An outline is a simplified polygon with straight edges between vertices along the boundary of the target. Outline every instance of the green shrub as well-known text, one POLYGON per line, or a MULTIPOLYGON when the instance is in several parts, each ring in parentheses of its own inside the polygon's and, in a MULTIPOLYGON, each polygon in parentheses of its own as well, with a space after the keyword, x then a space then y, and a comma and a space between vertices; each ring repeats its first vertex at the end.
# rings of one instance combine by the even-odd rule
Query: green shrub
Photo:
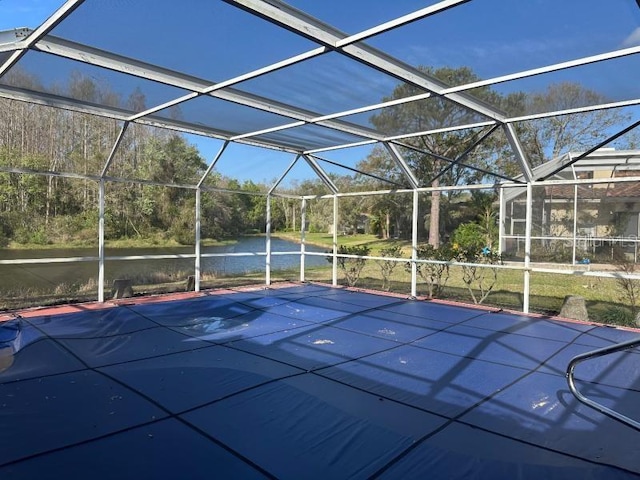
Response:
POLYGON ((618 325, 623 326, 636 327, 635 317, 633 313, 629 308, 623 307, 613 307, 606 310, 601 316, 600 321, 607 324, 618 325))
POLYGON ((451 240, 455 248, 468 251, 479 252, 487 245, 487 238, 483 227, 475 223, 466 223, 457 227, 455 231, 453 232, 451 240))
POLYGON ((14 239, 19 243, 26 244, 45 245, 49 243, 49 239, 44 227, 40 226, 35 228, 29 227, 21 227, 16 230, 14 239))
POLYGON ((475 264, 462 266, 462 279, 474 303, 481 304, 490 294, 497 282, 498 268, 485 267, 480 265, 494 265, 501 262, 500 255, 492 250, 488 244, 485 230, 481 225, 474 223, 468 223, 459 226, 454 232, 452 238, 453 244, 452 249, 454 258, 457 262, 475 264))

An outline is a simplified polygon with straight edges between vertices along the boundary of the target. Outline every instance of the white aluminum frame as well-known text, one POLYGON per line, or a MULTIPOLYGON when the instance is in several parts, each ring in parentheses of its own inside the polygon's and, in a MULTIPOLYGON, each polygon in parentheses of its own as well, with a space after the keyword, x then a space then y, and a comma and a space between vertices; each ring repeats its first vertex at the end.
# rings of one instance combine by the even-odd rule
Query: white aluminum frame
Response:
MULTIPOLYGON (((0 66, 0 77, 18 63, 27 51, 32 50, 159 82, 186 90, 186 94, 140 112, 133 113, 122 109, 96 105, 52 94, 35 92, 5 85, 0 86, 0 97, 60 108, 120 120, 124 123, 100 175, 91 176, 57 172, 34 172, 18 168, 0 168, 2 172, 48 175, 91 180, 99 183, 98 256, 55 259, 24 259, 17 261, 3 260, 0 264, 17 264, 54 263, 99 260, 98 300, 104 302, 104 269, 106 260, 128 260, 160 258, 195 258, 195 290, 200 291, 201 258, 222 255, 201 253, 201 213, 200 203, 202 191, 225 191, 204 186, 204 182, 231 141, 296 154, 295 159, 267 193, 265 252, 232 255, 265 255, 265 284, 271 284, 271 255, 290 254, 294 252, 271 252, 271 197, 286 196, 275 191, 301 156, 331 192, 325 196, 289 196, 302 200, 301 217, 300 280, 305 281, 305 256, 314 254, 305 250, 306 208, 308 199, 333 198, 333 250, 332 283, 337 286, 339 197, 399 193, 413 193, 412 215, 411 296, 417 296, 417 263, 426 261, 417 260, 419 210, 419 195, 426 192, 495 188, 499 185, 445 186, 436 188, 420 187, 418 180, 394 143, 418 136, 482 127, 502 128, 521 169, 526 185, 506 182, 500 185, 500 206, 505 202, 504 188, 526 186, 527 195, 524 276, 524 312, 529 311, 529 274, 534 271, 567 272, 532 267, 530 262, 532 213, 532 188, 536 186, 574 184, 574 209, 577 208, 577 185, 600 183, 594 180, 538 182, 514 129, 514 123, 556 116, 640 105, 640 98, 509 118, 496 108, 472 97, 468 92, 473 89, 640 54, 640 46, 625 48, 499 76, 463 85, 451 87, 417 69, 364 44, 364 40, 463 4, 470 0, 445 0, 351 35, 347 35, 278 0, 224 0, 230 4, 320 44, 313 49, 215 84, 205 80, 52 36, 50 32, 82 4, 84 0, 68 0, 46 21, 33 31, 24 30, 24 40, 15 35, 15 41, 0 46, 0 52, 11 52, 0 66), (335 52, 422 89, 422 94, 322 115, 315 115, 296 107, 246 93, 233 88, 238 84, 331 52, 335 52), (142 184, 195 189, 195 250, 193 255, 161 255, 105 257, 104 242, 105 182, 134 182, 142 184), (108 177, 107 172, 131 122, 221 139, 225 142, 197 185, 171 185, 149 181, 108 177), (340 192, 331 178, 311 155, 315 153, 380 142, 387 150, 407 179, 411 188, 368 192, 340 192), (348 116, 425 99, 435 95, 442 97, 484 116, 488 120, 461 126, 445 126, 439 129, 386 136, 372 129, 344 121, 348 116), (283 116, 292 120, 281 125, 255 131, 232 134, 187 121, 172 120, 155 115, 160 111, 201 96, 208 96, 283 116), (294 148, 290 145, 259 138, 266 134, 299 127, 304 125, 317 125, 362 138, 360 141, 314 149, 294 148)), ((500 249, 504 238, 504 213, 500 209, 500 249)), ((640 123, 637 122, 594 148, 607 143, 640 123)), ((574 212, 573 261, 575 266, 576 216, 574 212)), ((592 276, 610 276, 601 272, 587 272, 592 276)), ((615 179, 603 179, 602 183, 612 183, 615 179)), ((578 159, 569 158, 566 167, 578 159)))

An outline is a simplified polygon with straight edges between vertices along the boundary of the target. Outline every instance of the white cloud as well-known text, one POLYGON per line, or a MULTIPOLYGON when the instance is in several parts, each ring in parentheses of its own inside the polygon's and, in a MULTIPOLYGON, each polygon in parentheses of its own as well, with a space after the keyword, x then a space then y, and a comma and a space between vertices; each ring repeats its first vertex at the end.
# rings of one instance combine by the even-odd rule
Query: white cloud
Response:
POLYGON ((640 27, 637 27, 633 32, 626 37, 622 44, 623 47, 631 47, 640 45, 640 27))
MULTIPOLYGON (((576 48, 576 42, 573 38, 567 40, 555 38, 526 38, 517 41, 505 42, 488 41, 471 43, 462 45, 453 45, 449 43, 432 46, 416 45, 410 46, 411 57, 407 60, 414 65, 432 65, 437 67, 442 65, 457 66, 465 65, 474 69, 478 74, 492 76, 526 69, 548 64, 550 55, 554 52, 570 52, 576 48)), ((552 61, 560 61, 567 58, 557 57, 552 61)))

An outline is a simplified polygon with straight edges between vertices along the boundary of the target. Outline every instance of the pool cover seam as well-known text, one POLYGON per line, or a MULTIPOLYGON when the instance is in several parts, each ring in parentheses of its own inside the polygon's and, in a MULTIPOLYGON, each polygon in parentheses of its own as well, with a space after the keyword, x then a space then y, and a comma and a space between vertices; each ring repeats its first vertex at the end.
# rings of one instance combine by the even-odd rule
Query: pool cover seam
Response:
MULTIPOLYGON (((406 346, 435 334, 444 332, 451 328, 458 326, 492 312, 483 312, 455 323, 447 323, 445 327, 407 342, 400 342, 383 337, 341 326, 332 325, 331 322, 344 321, 379 309, 377 306, 357 312, 347 313, 343 316, 322 322, 314 323, 295 317, 296 320, 308 322, 308 324, 297 327, 290 327, 253 336, 247 339, 253 339, 289 330, 294 330, 311 326, 328 327, 373 338, 397 342, 394 346, 369 354, 364 355, 360 357, 347 359, 331 365, 324 365, 315 369, 319 370, 362 359, 372 355, 385 352, 401 346, 406 346)), ((199 338, 174 329, 177 327, 164 325, 142 313, 131 309, 126 305, 121 306, 138 316, 155 324, 156 326, 129 332, 109 336, 109 338, 159 328, 164 328, 188 338, 194 338, 208 344, 200 347, 195 347, 189 350, 161 354, 99 365, 92 368, 103 368, 135 362, 181 354, 187 351, 196 351, 218 345, 224 346, 244 353, 256 356, 299 369, 306 370, 298 365, 240 348, 233 344, 242 340, 234 340, 219 342, 199 338)), ((513 366, 490 360, 481 360, 474 357, 442 351, 419 345, 411 345, 417 348, 464 358, 505 366, 511 366, 515 368, 526 369, 526 367, 513 366)), ((53 337, 27 320, 29 324, 43 332, 45 336, 32 344, 49 339, 53 341, 60 340, 84 340, 99 339, 108 337, 53 337)), ((468 327, 484 331, 517 335, 517 333, 491 330, 478 327, 468 327)), ((247 312, 223 319, 230 320, 245 315, 251 312, 247 312)), ((592 331, 593 326, 590 330, 583 332, 572 340, 571 345, 584 333, 592 331)), ((60 374, 56 373, 49 375, 41 376, 38 378, 49 378, 60 374)), ((265 311, 266 307, 252 307, 256 311, 265 311)), ((1 383, 6 384, 28 379, 24 378, 1 383)), ((391 304, 401 304, 402 300, 391 304)), ((287 318, 293 318, 285 315, 280 315, 287 318)), ((81 369, 62 373, 70 373, 81 369)), ((605 383, 604 385, 616 387, 605 383)))
MULTIPOLYGON (((86 366, 86 370, 91 371, 110 380, 144 399, 166 414, 167 416, 157 420, 135 425, 106 435, 109 436, 117 434, 145 425, 155 423, 172 418, 200 434, 239 459, 257 470, 269 478, 275 479, 275 477, 263 468, 230 447, 221 441, 182 418, 177 414, 175 414, 154 399, 105 372, 100 371, 96 368, 90 366, 80 357, 63 344, 58 342, 52 338, 52 340, 74 357, 82 364, 86 366)), ((20 462, 56 451, 59 451, 89 443, 104 437, 95 437, 53 449, 33 454, 1 464, 0 467, 3 467, 20 462)), ((46 335, 46 332, 40 331, 46 335)))
MULTIPOLYGON (((175 351, 149 356, 97 365, 93 367, 89 366, 84 361, 80 360, 83 365, 87 365, 87 368, 94 369, 104 368, 143 361, 183 354, 196 351, 203 350, 219 346, 231 349, 246 354, 258 357, 293 368, 300 370, 306 370, 290 363, 253 352, 243 350, 237 347, 232 345, 236 340, 225 342, 216 342, 209 340, 205 340, 176 331, 169 327, 164 328, 190 339, 197 339, 206 344, 198 347, 193 347, 187 350, 175 351)), ((41 378, 50 378, 69 373, 84 371, 86 368, 80 368, 67 371, 29 377, 19 378, 0 383, 0 385, 4 385, 41 378)), ((60 346, 68 351, 67 347, 57 341, 61 337, 53 337, 44 332, 44 336, 29 344, 29 346, 49 340, 60 346)), ((255 338, 289 330, 294 330, 319 324, 310 324, 296 327, 291 327, 250 337, 255 338)), ((63 340, 69 341, 86 339, 82 337, 74 337, 72 338, 63 338, 63 340)), ((151 327, 155 329, 159 327, 151 327)))
MULTIPOLYGON (((410 345, 410 342, 405 342, 399 343, 387 348, 353 358, 347 359, 334 364, 321 366, 309 369, 303 369, 302 367, 269 357, 251 352, 232 345, 235 341, 230 341, 229 344, 220 344, 220 345, 246 354, 253 355, 272 361, 278 362, 302 371, 294 374, 270 380, 259 385, 253 386, 211 401, 204 403, 181 412, 178 414, 183 414, 197 409, 211 405, 236 395, 270 383, 284 380, 305 374, 314 374, 322 378, 355 388, 374 396, 383 397, 383 396, 365 390, 345 383, 323 375, 319 371, 348 363, 357 361, 405 346, 410 345)), ((386 398, 390 401, 421 410, 427 413, 434 413, 391 398, 386 398)), ((445 415, 435 414, 444 418, 450 418, 445 415)))
MULTIPOLYGON (((498 312, 482 312, 481 314, 447 326, 443 329, 434 331, 420 338, 405 342, 400 342, 386 349, 369 354, 363 355, 357 358, 346 360, 333 365, 323 366, 305 371, 297 372, 291 375, 275 379, 271 379, 266 382, 246 388, 237 392, 189 409, 179 413, 173 414, 155 401, 133 388, 121 382, 107 374, 96 369, 100 368, 104 368, 108 366, 119 364, 129 363, 142 360, 184 353, 184 351, 176 352, 133 360, 95 367, 88 366, 82 359, 78 357, 64 345, 57 342, 55 337, 50 337, 45 331, 46 338, 38 339, 35 343, 43 340, 50 339, 55 342, 75 357, 90 370, 105 376, 115 382, 148 400, 162 410, 168 413, 168 417, 136 425, 125 429, 71 445, 53 450, 36 454, 35 456, 43 455, 55 451, 72 447, 77 445, 120 433, 146 425, 159 422, 170 418, 174 418, 203 435, 249 464, 253 465, 253 463, 247 460, 212 437, 178 416, 208 405, 245 392, 254 389, 259 388, 267 384, 281 381, 308 373, 310 373, 335 382, 343 384, 371 395, 376 395, 371 392, 325 376, 320 372, 322 370, 353 361, 356 361, 404 346, 410 345, 415 342, 421 339, 446 330, 455 326, 463 324, 473 319, 483 315, 498 312)), ((473 428, 477 428, 484 431, 525 444, 528 444, 563 455, 570 457, 574 457, 574 455, 552 449, 521 440, 468 423, 459 418, 465 415, 475 408, 489 400, 499 393, 505 390, 538 370, 552 358, 573 344, 583 345, 577 341, 585 335, 589 334, 599 326, 594 326, 590 329, 580 333, 571 341, 555 352, 537 366, 509 384, 480 400, 454 417, 450 417, 440 414, 396 400, 392 398, 388 398, 389 401, 404 405, 448 420, 444 425, 418 440, 416 443, 397 456, 374 474, 374 476, 383 473, 411 451, 417 446, 453 423, 463 424, 473 428)), ((239 340, 220 343, 200 340, 211 344, 189 350, 191 351, 203 349, 218 345, 241 351, 246 354, 253 355, 299 369, 301 368, 275 359, 236 348, 230 344, 239 340)), ((254 336, 249 338, 254 338, 279 332, 285 330, 294 330, 297 328, 316 325, 319 327, 328 326, 338 329, 372 337, 377 339, 384 338, 338 326, 334 326, 323 322, 298 327, 285 329, 254 336)), ((384 308, 374 307, 358 312, 350 312, 341 317, 325 321, 327 322, 342 321, 352 316, 356 317, 371 311, 384 311, 384 308)), ((600 465, 605 465, 609 467, 616 468, 626 471, 627 470, 620 467, 575 456, 577 459, 600 465)), ((166 328, 176 333, 182 334, 174 330, 170 326, 162 325, 132 309, 131 311, 155 323, 157 326, 166 328)), ((265 312, 268 307, 256 307, 249 305, 256 310, 265 312)), ((125 335, 158 327, 151 327, 119 335, 125 335)), ((91 337, 73 337, 69 340, 86 339, 91 339, 91 337)), ((418 318, 422 317, 394 312, 388 312, 418 318)), ((60 375, 79 371, 83 370, 75 370, 71 372, 65 372, 61 374, 54 374, 49 376, 60 375)), ((517 333, 507 332, 500 330, 496 332, 519 335, 517 333)), ((290 317, 287 315, 281 315, 284 317, 293 318, 297 320, 303 320, 298 317, 290 317)), ((2 465, 6 465, 25 460, 21 459, 2 465)), ((229 318, 230 319, 250 313, 248 312, 229 318)), ((472 327, 481 330, 492 330, 479 327, 472 327)), ((429 350, 431 349, 415 345, 412 346, 429 350)), ((462 358, 468 358, 474 360, 478 358, 462 356, 462 358)), ((451 355, 456 355, 446 352, 440 352, 436 350, 431 350, 441 353, 445 353, 451 355)), ((183 335, 189 338, 199 338, 184 334, 183 335)), ((295 300, 291 300, 280 305, 288 303, 295 302, 295 300)), ((23 380, 23 379, 10 381, 10 383, 23 380)), ((498 362, 488 362, 491 363, 496 363, 500 365, 505 365, 498 362)), ((41 330, 37 326, 33 325, 34 328, 41 330)), ((399 301, 384 306, 393 305, 399 301)), ((382 395, 377 395, 382 398, 387 398, 382 395)), ((128 305, 122 305, 127 309, 128 305)), ((547 372, 540 372, 546 374, 551 374, 547 372)), ((268 472, 262 472, 269 476, 268 472)), ((313 304, 308 307, 315 307, 313 304)), ((525 368, 523 367, 513 367, 516 368, 525 368)))
MULTIPOLYGON (((219 346, 241 351, 243 353, 283 364, 295 368, 300 371, 293 374, 275 379, 271 379, 267 381, 241 390, 225 396, 193 407, 175 414, 158 402, 145 394, 105 372, 99 370, 110 366, 123 364, 184 353, 184 351, 178 352, 171 352, 166 354, 126 361, 92 367, 63 343, 57 341, 57 337, 51 337, 44 331, 36 325, 31 326, 42 332, 47 337, 57 344, 80 362, 81 364, 86 366, 86 369, 105 377, 140 396, 164 412, 167 416, 162 419, 158 419, 157 422, 170 418, 174 418, 189 427, 210 439, 241 459, 259 470, 266 475, 270 475, 268 472, 264 471, 258 466, 240 454, 208 434, 180 417, 180 416, 190 412, 216 403, 226 399, 263 386, 269 384, 285 380, 308 373, 315 373, 314 370, 320 370, 324 368, 329 368, 330 366, 323 366, 316 369, 305 370, 295 365, 290 364, 258 354, 240 349, 231 345, 233 341, 222 343, 212 343, 209 345, 188 350, 192 351, 219 346)), ((81 442, 77 442, 54 450, 42 452, 1 465, 2 466, 26 460, 35 456, 44 455, 51 452, 69 448, 93 441, 103 437, 96 437, 81 442)), ((401 342, 390 347, 376 352, 340 362, 331 366, 338 365, 351 361, 355 361, 380 353, 404 346, 412 342, 401 342)), ((127 305, 123 305, 123 307, 140 316, 154 323, 158 326, 149 328, 154 328, 163 327, 171 330, 171 328, 161 324, 141 313, 131 309, 127 305)), ((379 309, 377 307, 369 309, 366 309, 360 312, 353 312, 345 315, 346 318, 364 313, 369 311, 373 311, 379 309)), ((302 328, 308 326, 326 327, 327 325, 323 323, 310 323, 312 324, 299 327, 297 328, 302 328)), ((144 425, 156 422, 148 422, 124 429, 124 431, 144 425)), ((71 340, 86 339, 82 337, 73 337, 71 340)), ((122 432, 122 430, 116 432, 112 432, 109 436, 122 432)), ((438 332, 438 331, 428 333, 425 337, 438 332)), ((451 324, 444 328, 448 328, 458 324, 451 324)), ((181 334, 189 338, 195 338, 185 334, 181 334)), ((480 316, 487 312, 483 312, 473 318, 480 316)), ((283 330, 292 330, 290 327, 283 330)), ((363 335, 367 335, 360 332, 355 332, 363 335)), ((323 378, 330 380, 326 377, 319 375, 323 378)), ((334 321, 339 319, 333 319, 328 321, 334 321)), ((398 402, 392 399, 388 399, 391 401, 398 402)), ((375 394, 368 392, 371 396, 375 394)), ((259 308, 257 310, 265 311, 259 308)), ((269 332, 273 334, 278 332, 269 332)), ((371 336, 375 338, 381 337, 371 336)), ((394 303, 400 303, 400 301, 394 303)))
MULTIPOLYGON (((31 343, 32 344, 49 339, 62 346, 66 349, 58 340, 65 340, 69 341, 82 340, 95 340, 103 338, 111 338, 128 335, 142 331, 150 330, 158 328, 163 328, 188 338, 194 338, 208 344, 201 347, 196 347, 187 351, 193 351, 210 347, 210 346, 221 345, 232 349, 232 344, 240 340, 235 340, 220 342, 213 340, 208 340, 199 338, 174 329, 180 326, 169 326, 161 324, 152 318, 142 313, 130 308, 130 306, 125 304, 117 307, 123 308, 140 317, 153 323, 155 326, 123 333, 102 337, 55 337, 51 335, 26 319, 18 315, 14 315, 18 318, 25 321, 38 330, 43 333, 44 337, 31 343)), ((338 326, 328 325, 324 322, 310 322, 297 317, 293 317, 286 315, 279 316, 309 323, 298 327, 289 327, 258 335, 247 337, 250 339, 257 338, 289 330, 295 330, 301 328, 316 326, 329 326, 333 328, 378 339, 385 338, 362 332, 353 330, 338 326)), ((87 368, 101 368, 133 362, 148 360, 183 353, 186 351, 168 353, 109 363, 87 368)), ((357 312, 345 313, 345 315, 326 321, 327 322, 341 321, 364 314, 368 312, 378 310, 377 306, 357 312)), ((238 348, 234 346, 235 349, 246 353, 277 362, 299 369, 301 367, 286 362, 238 348)), ((254 309, 254 311, 260 311, 266 313, 272 313, 265 309, 271 307, 256 307, 249 305, 245 305, 254 309)), ((245 315, 251 312, 247 312, 225 318, 223 320, 231 320, 245 315)), ((435 334, 460 323, 453 324, 448 324, 444 329, 432 331, 429 335, 435 334)), ((58 373, 39 377, 42 378, 58 375, 58 373)), ((5 383, 12 383, 20 380, 13 380, 5 383)), ((401 300, 392 304, 401 304, 401 300)), ((405 344, 407 342, 401 342, 397 346, 405 344)), ((476 318, 484 313, 471 318, 476 318)), ((345 363, 340 361, 338 364, 345 363)), ((389 341, 395 340, 385 339, 389 341)), ((81 363, 86 364, 82 360, 81 363)))
MULTIPOLYGON (((177 326, 168 326, 162 324, 142 313, 131 309, 126 305, 122 305, 130 312, 155 324, 155 326, 129 332, 102 337, 52 337, 36 325, 15 314, 16 318, 25 320, 33 327, 43 332, 46 336, 31 343, 33 344, 49 339, 59 344, 56 340, 86 340, 116 337, 158 328, 164 328, 188 338, 195 338, 208 344, 200 347, 195 347, 188 350, 144 357, 99 365, 92 368, 104 368, 129 363, 182 354, 188 351, 196 351, 218 345, 275 362, 298 369, 306 370, 297 365, 264 355, 232 345, 240 340, 218 342, 199 338, 174 329, 177 326)), ((348 313, 341 317, 317 323, 309 322, 309 325, 287 328, 249 337, 249 339, 257 338, 289 330, 294 330, 315 325, 329 327, 378 339, 384 339, 390 341, 396 341, 368 333, 339 326, 331 325, 332 322, 347 320, 351 317, 356 318, 360 315, 380 309, 377 306, 360 311, 348 313)), ((447 331, 449 329, 471 321, 488 313, 499 313, 497 312, 482 312, 477 315, 448 325, 443 328, 407 342, 398 342, 393 346, 371 354, 367 354, 360 357, 348 359, 329 365, 324 365, 314 370, 320 370, 337 366, 391 350, 401 346, 406 346, 435 334, 447 331)), ((521 369, 527 369, 524 367, 511 365, 491 360, 479 359, 475 357, 443 351, 419 345, 411 345, 425 350, 493 364, 521 369)), ((581 332, 570 342, 564 345, 567 346, 572 344, 583 345, 575 342, 583 335, 591 332, 599 326, 595 325, 588 330, 581 332)), ((468 326, 470 328, 497 333, 506 333, 512 335, 519 335, 518 333, 487 329, 480 327, 468 326)), ((47 378, 74 372, 82 371, 82 369, 75 369, 70 371, 31 378, 47 378)), ((30 379, 28 378, 21 378, 0 383, 0 385, 13 383, 30 379)), ((590 382, 599 385, 620 388, 619 386, 606 383, 590 382)), ((226 321, 245 315, 249 312, 225 318, 226 321)), ((254 307, 246 304, 256 311, 265 311, 265 307, 254 307)), ((403 304, 401 300, 386 305, 403 304)), ((555 375, 549 372, 541 372, 548 375, 555 375)), ((564 349, 563 346, 556 354, 564 349)), ((635 389, 627 388, 629 390, 635 391, 635 389)), ((307 321, 296 318, 296 320, 307 321)), ((285 315, 281 316, 291 318, 285 315)))
MULTIPOLYGON (((497 431, 493 431, 485 427, 479 426, 460 419, 460 417, 490 398, 483 399, 455 416, 451 416, 424 408, 380 393, 376 393, 361 387, 324 375, 318 371, 312 371, 311 374, 317 375, 324 379, 337 383, 369 395, 373 395, 385 400, 395 403, 414 410, 447 420, 444 424, 414 442, 414 444, 394 458, 391 462, 395 462, 401 460, 407 454, 421 443, 453 424, 460 424, 517 442, 531 446, 560 455, 572 458, 589 463, 618 469, 622 471, 638 474, 638 473, 619 466, 596 461, 566 452, 554 449, 525 440, 515 438, 497 431)), ((520 377, 510 384, 492 393, 492 396, 497 394, 503 391, 514 383, 516 383, 527 376, 528 374, 520 377)), ((387 470, 379 470, 368 478, 372 479, 376 478, 387 470)), ((393 466, 389 465, 387 469, 393 466)))
MULTIPOLYGON (((386 308, 405 303, 408 299, 396 299, 398 300, 375 307, 366 308, 358 312, 348 312, 343 316, 338 317, 327 321, 342 321, 346 319, 351 315, 357 315, 375 311, 385 312, 386 308)), ((131 312, 151 322, 158 327, 163 327, 168 328, 177 333, 183 333, 172 329, 192 325, 188 323, 172 325, 165 325, 142 313, 130 308, 133 305, 121 304, 116 306, 125 308, 131 312)), ((278 305, 264 306, 254 306, 246 300, 238 301, 231 301, 230 304, 237 303, 250 308, 254 311, 261 311, 267 313, 272 313, 268 309, 290 303, 294 303, 301 298, 287 299, 278 305)), ((56 338, 73 340, 78 339, 91 339, 108 338, 135 333, 152 329, 157 327, 152 326, 126 332, 96 337, 54 337, 56 338)), ((502 329, 497 330, 471 325, 468 327, 480 330, 505 333, 525 337, 555 341, 555 340, 532 335, 527 335, 502 329)), ((488 310, 479 315, 475 315, 470 318, 450 325, 438 331, 443 331, 453 325, 460 325, 468 321, 476 318, 484 314, 491 314, 502 313, 504 310, 500 308, 495 310, 488 310)), ((220 297, 226 300, 230 297, 239 293, 253 293, 240 290, 225 289, 230 294, 216 293, 215 297, 220 297)), ((309 297, 321 299, 327 296, 332 289, 327 287, 326 290, 318 290, 315 295, 309 295, 309 297)), ((387 313, 397 314, 411 318, 422 319, 423 317, 406 313, 390 312, 387 313)), ((222 320, 230 320, 247 314, 252 312, 247 312, 227 317, 223 317, 222 320)), ((574 341, 582 335, 578 335, 569 343, 589 347, 593 346, 582 343, 577 343, 574 341)), ((17 314, 12 314, 17 318, 19 317, 26 321, 31 325, 35 327, 31 319, 21 317, 17 314)), ((184 301, 208 299, 214 295, 198 297, 184 301)), ((301 320, 299 317, 292 316, 284 314, 277 314, 283 317, 301 320)), ((343 303, 354 306, 361 307, 366 307, 363 305, 345 301, 343 303)), ((594 337, 613 343, 616 341, 601 336, 594 337)), ((256 299, 268 298, 268 296, 260 295, 256 292, 256 299)), ((554 320, 550 318, 544 320, 553 324, 558 323, 554 320)), ((447 323, 431 317, 425 317, 431 320, 443 323, 447 323)), ((459 308, 472 310, 473 307, 460 306, 459 308)), ((310 322, 307 320, 302 320, 310 323, 322 324, 325 322, 310 322)), ((361 332, 345 328, 343 329, 365 334, 367 332, 361 332)), ((630 354, 636 354, 640 355, 640 352, 631 351, 630 354)), ((590 324, 597 327, 602 326, 597 324, 590 324)), ((381 338, 385 338, 372 335, 372 337, 381 338)), ((306 305, 310 307, 315 307, 315 305, 306 305)), ((274 298, 283 298, 277 296, 274 298)), ((578 330, 577 333, 583 333, 578 330)), ((592 327, 589 331, 593 331, 592 327)))
MULTIPOLYGON (((507 435, 498 433, 486 428, 480 427, 468 422, 459 420, 464 416, 470 412, 534 373, 553 357, 570 345, 570 343, 551 355, 537 366, 508 384, 486 396, 471 406, 454 416, 449 418, 447 422, 422 437, 369 477, 371 479, 377 478, 396 464, 412 451, 427 440, 439 433, 452 424, 457 423, 463 424, 473 428, 479 428, 489 433, 496 434, 522 444, 530 444, 532 443, 507 435)), ((639 472, 634 472, 619 466, 597 461, 590 459, 581 457, 565 452, 540 445, 532 444, 537 447, 563 455, 574 458, 594 464, 610 467, 637 474, 639 472)), ((587 333, 592 330, 582 332, 579 336, 587 333)), ((427 410, 423 410, 427 413, 434 413, 427 410)))

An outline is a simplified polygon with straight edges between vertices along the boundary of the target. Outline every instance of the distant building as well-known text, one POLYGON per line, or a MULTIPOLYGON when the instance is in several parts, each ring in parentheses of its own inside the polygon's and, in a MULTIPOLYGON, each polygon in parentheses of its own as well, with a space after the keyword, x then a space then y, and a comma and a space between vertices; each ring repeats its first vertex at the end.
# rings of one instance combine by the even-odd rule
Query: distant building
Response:
MULTIPOLYGON (((534 187, 532 194, 532 252, 558 258, 571 253, 571 261, 576 262, 576 255, 594 255, 604 248, 617 245, 637 260, 637 244, 640 233, 640 182, 607 182, 602 180, 625 177, 640 177, 640 150, 601 149, 568 166, 548 180, 591 180, 595 182, 575 185, 551 185, 534 187)), ((526 206, 526 188, 503 189, 500 213, 500 245, 503 253, 517 255, 521 253, 524 245, 526 206)), ((581 154, 568 153, 533 169, 534 179, 541 179, 581 154)))

